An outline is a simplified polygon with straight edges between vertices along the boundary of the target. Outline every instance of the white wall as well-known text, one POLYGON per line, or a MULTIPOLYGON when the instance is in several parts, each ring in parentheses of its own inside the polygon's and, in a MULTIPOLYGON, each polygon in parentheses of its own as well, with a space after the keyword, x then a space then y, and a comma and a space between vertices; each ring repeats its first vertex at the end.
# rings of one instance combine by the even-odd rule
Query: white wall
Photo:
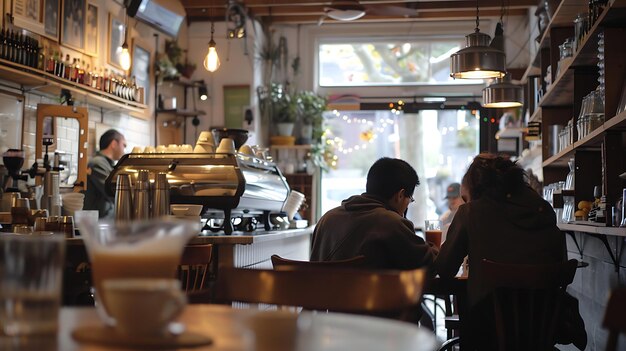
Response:
MULTIPOLYGON (((255 103, 256 86, 254 82, 255 46, 254 42, 255 34, 250 23, 248 23, 246 39, 226 39, 226 26, 224 22, 215 23, 215 29, 214 38, 221 65, 218 70, 212 73, 204 69, 203 61, 208 49, 208 43, 210 39, 211 24, 207 22, 193 22, 188 29, 188 56, 190 61, 197 63, 197 68, 192 78, 194 80, 204 80, 207 84, 209 91, 209 99, 202 101, 196 98, 196 108, 205 111, 206 115, 200 117, 200 124, 197 131, 205 130, 213 126, 224 126, 223 86, 234 85, 248 85, 250 89, 250 104, 254 109, 255 103)), ((250 126, 244 125, 240 127, 254 131, 258 129, 258 112, 254 113, 255 122, 250 126)), ((188 139, 195 141, 193 128, 188 122, 187 132, 188 139)), ((256 143, 254 136, 248 144, 256 143)), ((188 100, 188 106, 193 106, 193 101, 188 100)))

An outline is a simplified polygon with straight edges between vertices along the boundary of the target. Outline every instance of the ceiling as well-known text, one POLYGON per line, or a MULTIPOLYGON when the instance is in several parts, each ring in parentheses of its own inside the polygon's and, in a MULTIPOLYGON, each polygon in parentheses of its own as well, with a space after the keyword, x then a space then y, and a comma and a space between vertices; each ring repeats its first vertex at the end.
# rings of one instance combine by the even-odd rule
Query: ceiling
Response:
MULTIPOLYGON (((335 0, 331 1, 309 0, 240 0, 239 4, 243 5, 249 17, 254 18, 260 21, 275 24, 304 24, 319 23, 322 17, 324 22, 341 23, 382 22, 425 21, 460 19, 474 19, 476 15, 476 2, 464 0, 424 0, 420 1, 384 0, 362 0, 358 2, 365 8, 365 15, 357 20, 346 22, 336 21, 325 16, 325 9, 335 3, 357 0, 335 0), (412 13, 408 17, 403 14, 412 13)), ((188 22, 209 21, 224 21, 229 0, 180 0, 186 11, 188 22)), ((529 7, 537 5, 538 0, 479 0, 480 17, 500 17, 502 4, 506 4, 509 16, 526 15, 529 7)))

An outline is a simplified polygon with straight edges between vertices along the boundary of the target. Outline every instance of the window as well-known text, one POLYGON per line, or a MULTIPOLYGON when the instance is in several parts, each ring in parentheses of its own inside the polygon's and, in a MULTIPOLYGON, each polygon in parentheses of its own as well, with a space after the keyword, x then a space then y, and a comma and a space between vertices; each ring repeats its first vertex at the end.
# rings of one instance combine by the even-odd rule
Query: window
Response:
POLYGON ((321 87, 357 86, 404 85, 422 84, 426 85, 443 84, 453 84, 457 85, 482 83, 482 81, 470 80, 453 80, 450 76, 450 69, 449 56, 465 46, 463 38, 436 38, 416 40, 378 39, 373 41, 370 37, 366 42, 364 39, 354 40, 345 39, 340 42, 322 42, 318 47, 318 82, 321 87))
POLYGON ((330 149, 334 151, 337 163, 336 167, 323 175, 321 204, 323 213, 339 205, 341 201, 352 195, 364 192, 368 168, 380 157, 391 157, 404 159, 414 167, 419 175, 421 184, 414 192, 415 203, 410 206, 408 216, 417 226, 421 226, 427 218, 437 218, 448 208, 445 200, 446 188, 450 183, 460 181, 473 157, 478 153, 479 127, 478 111, 449 109, 451 110, 422 110, 417 113, 394 113, 390 111, 335 111, 326 113, 326 129, 325 138, 330 149))

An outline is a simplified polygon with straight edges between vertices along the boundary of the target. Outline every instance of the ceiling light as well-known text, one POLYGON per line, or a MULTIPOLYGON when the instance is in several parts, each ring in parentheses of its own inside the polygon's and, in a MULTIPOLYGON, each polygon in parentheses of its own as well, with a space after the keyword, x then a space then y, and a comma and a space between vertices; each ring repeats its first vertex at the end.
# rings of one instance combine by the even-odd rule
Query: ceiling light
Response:
POLYGON ((214 24, 215 23, 211 22, 211 36, 206 57, 205 58, 203 64, 206 70, 210 72, 215 72, 220 66, 220 61, 216 49, 216 44, 213 38, 214 30, 214 24))
POLYGON ((350 9, 342 10, 338 9, 328 8, 326 15, 331 18, 340 21, 350 21, 358 19, 364 16, 365 12, 364 10, 350 9))
POLYGON ((474 32, 466 36, 467 47, 466 47, 451 55, 451 77, 455 78, 468 79, 502 78, 505 74, 506 57, 503 51, 490 46, 491 38, 489 35, 480 32, 479 26, 478 5, 478 0, 476 1, 476 27, 474 32))
POLYGON ((496 78, 494 82, 482 90, 483 100, 482 106, 489 108, 506 108, 519 107, 523 105, 523 94, 521 86, 511 83, 509 74, 502 78, 496 78))
POLYGON ((198 91, 200 100, 205 101, 208 99, 208 90, 206 84, 203 82, 205 81, 201 81, 199 86, 198 87, 198 91))

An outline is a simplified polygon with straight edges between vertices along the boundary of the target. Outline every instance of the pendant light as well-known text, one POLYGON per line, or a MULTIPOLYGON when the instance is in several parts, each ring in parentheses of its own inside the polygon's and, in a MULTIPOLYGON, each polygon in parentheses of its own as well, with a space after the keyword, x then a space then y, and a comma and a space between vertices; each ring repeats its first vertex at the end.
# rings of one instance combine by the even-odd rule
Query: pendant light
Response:
POLYGON ((476 3, 476 27, 474 32, 466 36, 466 47, 451 55, 451 77, 455 78, 468 79, 502 78, 505 73, 505 69, 506 59, 503 51, 490 46, 491 38, 489 35, 480 32, 479 25, 479 9, 477 0, 476 3))
POLYGON ((522 87, 511 82, 510 75, 508 74, 503 78, 496 78, 494 82, 482 90, 483 99, 482 106, 489 108, 506 108, 519 107, 523 105, 522 87))
POLYGON ((127 42, 128 32, 128 14, 126 13, 124 33, 124 41, 121 47, 121 52, 119 56, 120 61, 120 65, 123 70, 129 70, 131 66, 131 58, 127 42))
POLYGON ((215 72, 220 66, 220 61, 216 49, 216 44, 213 38, 214 30, 214 22, 211 22, 211 37, 208 45, 208 51, 203 63, 206 70, 210 72, 215 72))

